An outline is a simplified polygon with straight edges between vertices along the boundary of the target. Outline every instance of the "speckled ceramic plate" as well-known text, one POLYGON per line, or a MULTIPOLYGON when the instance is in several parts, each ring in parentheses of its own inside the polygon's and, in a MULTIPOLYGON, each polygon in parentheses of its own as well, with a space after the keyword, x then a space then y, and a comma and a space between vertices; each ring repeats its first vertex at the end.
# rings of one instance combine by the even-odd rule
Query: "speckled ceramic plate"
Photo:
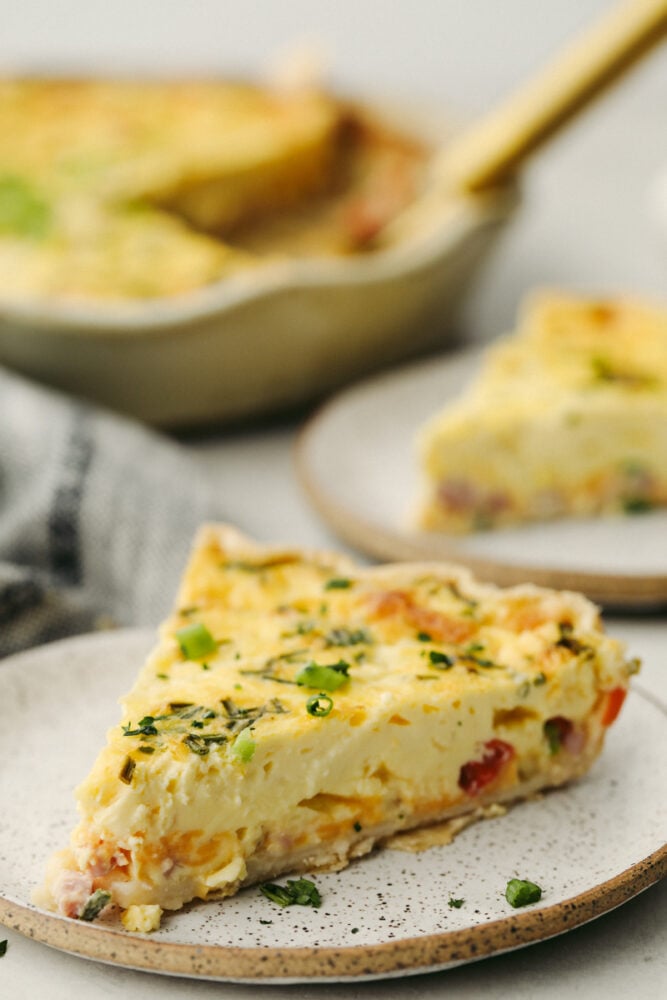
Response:
MULTIPOLYGON (((128 967, 199 978, 242 981, 291 982, 318 980, 348 981, 442 969, 559 934, 613 908, 655 882, 667 868, 664 834, 667 827, 667 731, 664 708, 636 690, 609 738, 606 750, 589 775, 575 786, 517 806, 504 817, 467 828, 452 844, 415 854, 384 849, 338 873, 315 875, 324 902, 320 909, 293 906, 282 910, 251 888, 228 900, 194 905, 167 918, 161 931, 149 936, 133 935, 104 922, 84 923, 40 911, 29 900, 51 851, 64 844, 75 817, 71 790, 88 769, 108 727, 117 719, 116 698, 129 685, 152 639, 146 632, 127 631, 83 637, 43 647, 0 663, 4 704, 0 734, 0 921, 44 943, 78 955, 128 967), (529 878, 544 887, 541 903, 513 911, 503 897, 510 877, 529 878), (459 909, 448 906, 449 898, 465 900, 459 909)), ((660 643, 643 642, 650 658, 660 656, 660 643)))
POLYGON ((608 607, 647 608, 667 605, 667 511, 656 511, 632 517, 570 519, 493 532, 481 532, 467 536, 450 536, 414 531, 409 521, 417 499, 419 480, 414 441, 418 428, 448 401, 456 397, 480 366, 481 350, 437 357, 359 383, 335 396, 306 425, 297 448, 297 466, 302 484, 315 507, 342 538, 369 555, 386 559, 442 559, 466 564, 479 576, 506 586, 530 579, 537 584, 581 591, 608 607))

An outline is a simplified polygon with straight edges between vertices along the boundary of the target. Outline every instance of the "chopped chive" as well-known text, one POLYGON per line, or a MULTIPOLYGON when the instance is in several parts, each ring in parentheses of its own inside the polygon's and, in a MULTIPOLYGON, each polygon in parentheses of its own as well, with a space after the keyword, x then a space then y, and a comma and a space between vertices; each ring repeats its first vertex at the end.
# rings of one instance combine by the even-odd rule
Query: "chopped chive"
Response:
POLYGON ((86 902, 78 919, 88 922, 93 921, 108 904, 111 900, 111 893, 105 890, 99 889, 92 893, 86 902))
POLYGON ((545 684, 547 679, 545 673, 541 671, 533 678, 533 685, 538 686, 545 684))
POLYGON ((329 695, 322 692, 318 694, 310 696, 307 700, 306 705, 306 709, 309 715, 316 717, 324 717, 329 715, 333 707, 333 701, 329 695))
POLYGON ((195 660, 216 652, 219 645, 203 623, 193 623, 175 631, 174 635, 185 658, 189 660, 195 660))
POLYGON ((137 748, 139 752, 149 755, 153 754, 155 751, 155 747, 147 745, 141 745, 137 748))
POLYGON ((423 642, 427 642, 431 641, 431 635, 427 632, 421 631, 417 633, 417 637, 418 641, 423 642))
POLYGON ((360 822, 356 821, 353 825, 354 830, 357 832, 361 832, 362 828, 362 824, 360 822))
POLYGON ((119 774, 119 777, 122 782, 129 785, 131 784, 136 765, 135 761, 129 756, 127 756, 119 774))
POLYGON ((512 879, 508 881, 506 888, 505 896, 509 904, 516 908, 538 902, 541 898, 542 894, 542 889, 534 883, 526 880, 512 879))

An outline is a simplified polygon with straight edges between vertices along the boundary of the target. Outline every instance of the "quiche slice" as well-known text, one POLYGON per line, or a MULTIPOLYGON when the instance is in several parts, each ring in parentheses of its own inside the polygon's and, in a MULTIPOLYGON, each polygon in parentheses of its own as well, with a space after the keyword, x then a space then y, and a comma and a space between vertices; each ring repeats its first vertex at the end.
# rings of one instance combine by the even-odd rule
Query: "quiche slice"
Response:
POLYGON ((122 717, 77 794, 80 819, 68 847, 53 858, 36 901, 69 917, 88 917, 109 902, 119 907, 127 929, 144 930, 156 926, 163 910, 176 910, 191 900, 232 895, 242 886, 286 873, 341 868, 393 833, 469 813, 487 805, 519 799, 578 777, 590 767, 621 707, 636 663, 626 658, 622 644, 603 633, 596 608, 582 596, 523 586, 505 590, 475 582, 466 570, 436 564, 359 567, 341 555, 258 546, 229 527, 209 525, 200 532, 173 616, 162 625, 159 641, 122 704, 122 717))
POLYGON ((418 443, 424 488, 417 519, 421 528, 458 533, 568 515, 592 515, 639 511, 667 503, 667 310, 629 301, 599 301, 544 293, 529 302, 517 331, 488 350, 480 375, 461 396, 432 418, 421 430, 418 443))

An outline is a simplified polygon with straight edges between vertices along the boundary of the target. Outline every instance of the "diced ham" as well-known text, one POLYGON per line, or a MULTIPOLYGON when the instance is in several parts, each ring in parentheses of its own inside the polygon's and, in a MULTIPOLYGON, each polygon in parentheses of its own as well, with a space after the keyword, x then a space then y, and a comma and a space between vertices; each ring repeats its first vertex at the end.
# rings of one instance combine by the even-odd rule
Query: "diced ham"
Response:
POLYGON ((59 875, 54 884, 53 893, 57 903, 58 912, 67 917, 78 919, 93 890, 93 880, 91 875, 79 872, 66 870, 59 875))
POLYGON ((369 611, 370 615, 378 619, 400 618, 418 632, 427 632, 433 641, 459 643, 468 640, 475 634, 476 624, 469 619, 461 619, 452 617, 440 612, 426 608, 418 604, 410 593, 397 591, 384 591, 371 595, 369 611))

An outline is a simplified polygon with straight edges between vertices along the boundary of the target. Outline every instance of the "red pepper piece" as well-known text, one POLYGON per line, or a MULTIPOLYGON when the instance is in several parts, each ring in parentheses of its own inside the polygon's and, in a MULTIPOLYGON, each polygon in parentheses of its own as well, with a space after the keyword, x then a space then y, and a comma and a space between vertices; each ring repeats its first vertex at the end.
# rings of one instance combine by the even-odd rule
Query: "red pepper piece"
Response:
POLYGON ((623 688, 619 687, 613 689, 606 693, 606 699, 601 720, 602 726, 609 726, 615 721, 619 714, 627 694, 627 690, 623 688))
POLYGON ((492 739, 484 744, 484 753, 481 760, 469 761, 461 767, 458 782, 459 786, 470 795, 476 795, 499 775, 501 771, 515 756, 515 750, 511 745, 499 739, 492 739))

